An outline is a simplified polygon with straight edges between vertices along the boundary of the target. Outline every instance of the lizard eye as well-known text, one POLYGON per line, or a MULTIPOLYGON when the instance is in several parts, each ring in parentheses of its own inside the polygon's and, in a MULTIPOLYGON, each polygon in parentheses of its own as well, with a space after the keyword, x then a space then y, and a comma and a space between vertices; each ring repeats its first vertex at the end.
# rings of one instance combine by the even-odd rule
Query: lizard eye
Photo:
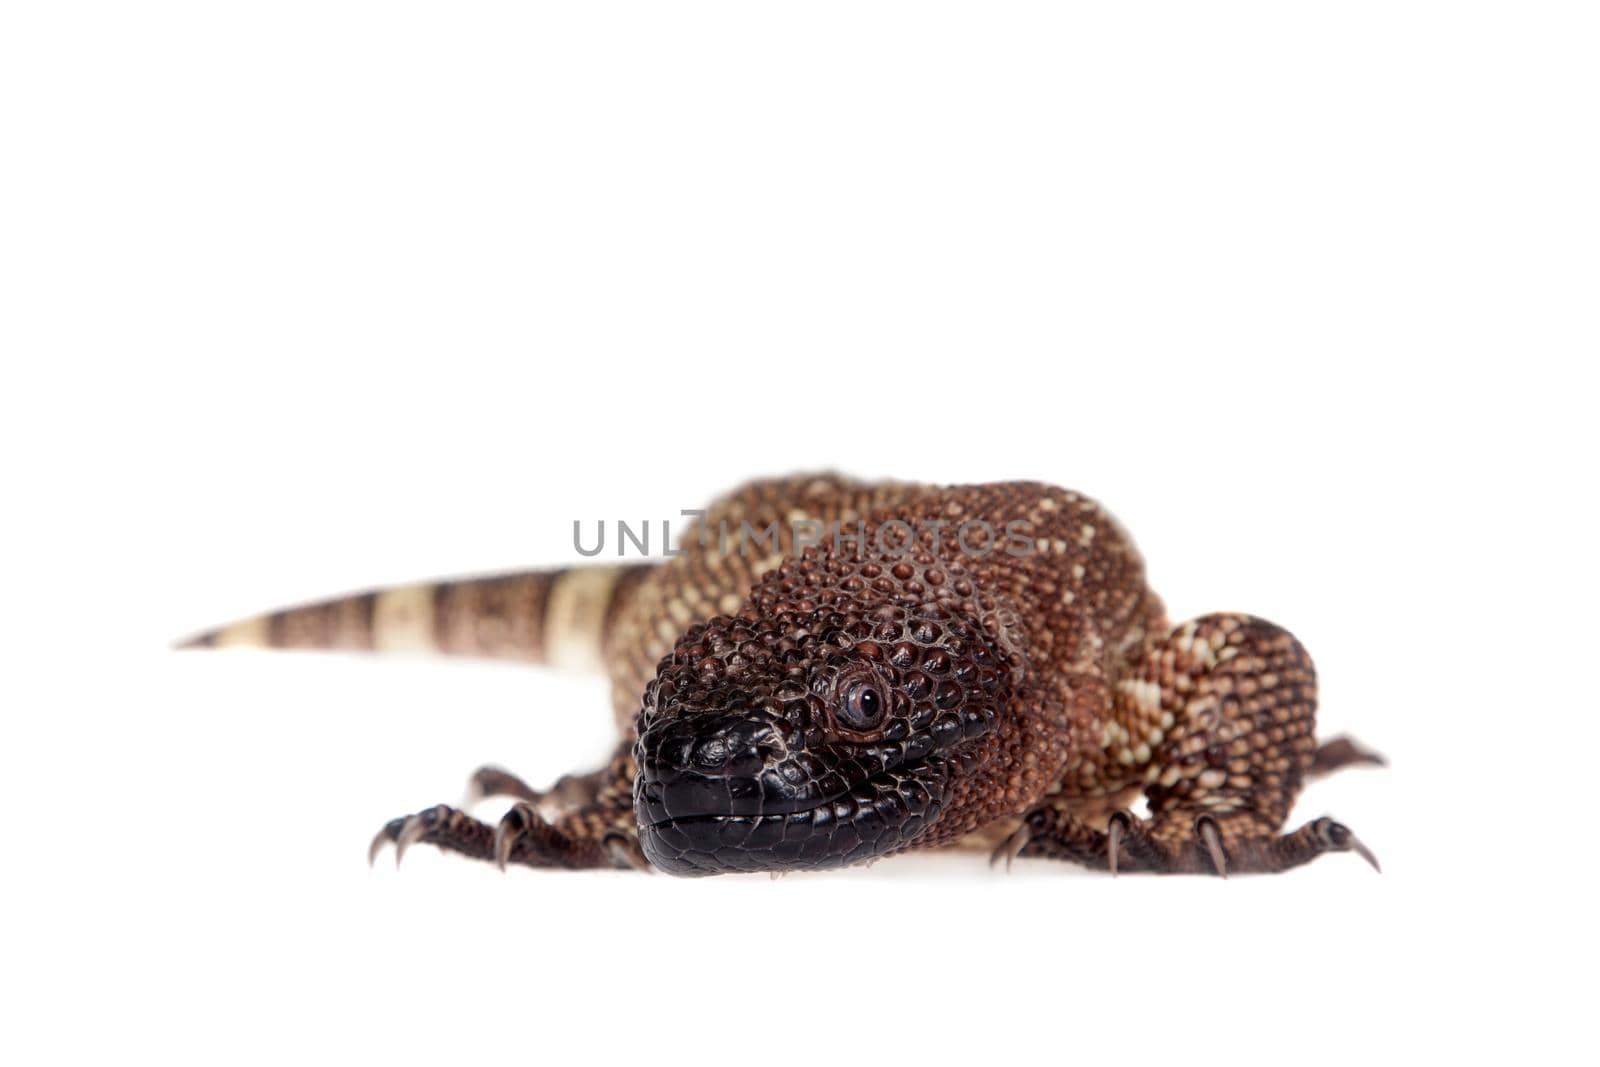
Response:
POLYGON ((847 690, 839 712, 841 724, 851 729, 865 731, 881 723, 887 703, 877 688, 870 683, 858 682, 847 690))

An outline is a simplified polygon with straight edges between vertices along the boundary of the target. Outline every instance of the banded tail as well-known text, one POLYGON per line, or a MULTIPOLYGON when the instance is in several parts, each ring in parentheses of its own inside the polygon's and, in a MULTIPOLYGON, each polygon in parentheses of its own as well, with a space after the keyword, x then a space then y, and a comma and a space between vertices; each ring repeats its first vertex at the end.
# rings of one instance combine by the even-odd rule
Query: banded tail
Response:
POLYGON ((602 669, 602 646, 617 612, 650 564, 584 566, 566 569, 481 576, 381 589, 316 602, 246 619, 180 642, 178 648, 231 647, 402 652, 515 660, 591 672, 602 669))

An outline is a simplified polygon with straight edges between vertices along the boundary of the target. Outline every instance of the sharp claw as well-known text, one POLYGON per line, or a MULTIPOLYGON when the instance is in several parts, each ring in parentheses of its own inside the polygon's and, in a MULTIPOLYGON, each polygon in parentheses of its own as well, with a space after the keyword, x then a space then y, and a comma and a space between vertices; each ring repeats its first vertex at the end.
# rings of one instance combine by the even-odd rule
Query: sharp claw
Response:
POLYGON ((1107 844, 1108 866, 1111 877, 1115 878, 1118 873, 1118 853, 1124 827, 1124 819, 1120 813, 1115 813, 1109 820, 1107 830, 1107 844))
POLYGON ((494 833, 493 844, 494 856, 497 867, 504 873, 510 854, 515 843, 516 833, 508 833, 507 819, 503 818, 497 825, 494 833))
POLYGON ((1351 832, 1348 827, 1330 818, 1324 817, 1315 824, 1320 838, 1326 848, 1337 851, 1353 851, 1371 865, 1375 871, 1381 872, 1381 866, 1374 853, 1351 832))
POLYGON ((395 846, 395 865, 398 870, 405 853, 409 846, 419 840, 427 831, 427 827, 419 815, 407 816, 394 840, 395 846))
POLYGON ((1227 875, 1226 857, 1215 822, 1209 816, 1202 816, 1196 823, 1196 830, 1206 846, 1216 872, 1221 877, 1226 879, 1227 875))
POLYGON ((1352 834, 1349 840, 1350 849, 1371 865, 1374 870, 1381 874, 1382 868, 1376 856, 1357 838, 1352 834))
POLYGON ((527 811, 533 810, 525 803, 518 803, 508 810, 496 826, 493 843, 495 861, 500 870, 504 871, 517 841, 526 830, 528 818, 527 811))
POLYGON ((369 868, 374 867, 376 859, 383 847, 393 839, 390 830, 396 824, 392 822, 383 827, 374 837, 369 845, 368 856, 369 868))
POLYGON ((1013 862, 1030 841, 1032 837, 1032 829, 1025 823, 1010 835, 991 853, 990 864, 991 869, 1003 858, 1005 862, 1005 868, 1008 873, 1011 871, 1013 862))

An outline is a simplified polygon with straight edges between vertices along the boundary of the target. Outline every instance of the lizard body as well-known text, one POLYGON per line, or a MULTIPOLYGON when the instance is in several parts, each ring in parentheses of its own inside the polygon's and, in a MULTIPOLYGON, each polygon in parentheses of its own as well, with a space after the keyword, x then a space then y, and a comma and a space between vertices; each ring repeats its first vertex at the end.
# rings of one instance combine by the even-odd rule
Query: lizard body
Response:
POLYGON ((430 843, 477 858, 550 867, 630 866, 682 874, 829 868, 917 848, 984 843, 999 857, 1045 855, 1114 871, 1213 872, 1287 869, 1327 851, 1367 851, 1345 826, 1325 818, 1279 833, 1306 777, 1376 757, 1345 740, 1315 743, 1316 681, 1310 658, 1288 631, 1251 616, 1218 613, 1171 627, 1132 541, 1102 507, 1078 493, 1032 482, 949 487, 855 481, 832 474, 756 481, 716 502, 685 535, 680 553, 658 563, 608 564, 382 590, 275 613, 206 634, 192 645, 252 644, 294 648, 419 649, 602 669, 609 678, 621 740, 608 766, 537 791, 505 771, 486 767, 473 775, 474 792, 519 798, 496 827, 444 805, 389 822, 372 845, 430 843), (1143 791, 1148 819, 1125 809, 1143 791))

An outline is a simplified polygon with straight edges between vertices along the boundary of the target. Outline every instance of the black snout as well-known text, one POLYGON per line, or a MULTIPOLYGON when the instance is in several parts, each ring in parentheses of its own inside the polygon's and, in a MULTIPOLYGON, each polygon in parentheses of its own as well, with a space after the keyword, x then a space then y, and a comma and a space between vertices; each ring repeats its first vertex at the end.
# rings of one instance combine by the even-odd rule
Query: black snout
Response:
POLYGON ((642 826, 666 820, 719 815, 758 815, 769 809, 784 790, 780 779, 767 771, 783 748, 773 724, 740 713, 687 715, 649 728, 639 742, 640 768, 637 813, 642 826))
POLYGON ((657 869, 680 875, 840 866, 894 851, 916 836, 940 810, 945 765, 875 766, 872 754, 844 749, 796 750, 780 724, 757 713, 705 711, 657 721, 645 730, 636 748, 635 810, 643 853, 657 869))

